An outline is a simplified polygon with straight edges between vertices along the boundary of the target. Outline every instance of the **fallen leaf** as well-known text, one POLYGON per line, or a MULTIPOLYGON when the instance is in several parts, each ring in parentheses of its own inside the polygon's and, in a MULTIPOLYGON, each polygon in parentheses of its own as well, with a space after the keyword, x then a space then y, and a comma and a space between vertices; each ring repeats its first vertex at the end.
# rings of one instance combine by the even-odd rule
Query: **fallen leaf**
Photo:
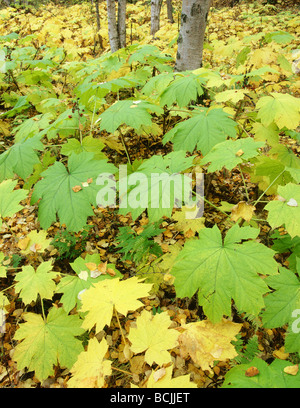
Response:
POLYGON ((213 323, 208 320, 204 320, 197 322, 184 325, 183 324, 184 332, 180 334, 178 339, 180 346, 180 355, 184 358, 189 355, 196 364, 199 364, 202 370, 209 370, 211 373, 215 360, 225 361, 225 360, 234 358, 237 354, 235 349, 231 342, 241 329, 242 325, 223 319, 223 321, 219 323, 213 323))
POLYGON ((77 185, 73 187, 72 186, 72 190, 76 193, 80 191, 81 189, 82 191, 82 187, 78 185, 77 185))
POLYGON ((253 366, 249 368, 245 371, 245 376, 250 377, 251 377, 255 376, 259 374, 259 370, 255 367, 253 366))
POLYGON ((153 378, 154 382, 156 382, 165 376, 166 372, 166 369, 163 367, 153 373, 153 378))
POLYGON ((287 366, 284 368, 284 372, 291 375, 296 375, 298 372, 299 368, 298 364, 291 366, 287 366))
POLYGON ((245 152, 241 149, 237 151, 235 155, 239 157, 243 155, 244 153, 245 152))
POLYGON ((235 222, 238 221, 239 218, 241 218, 248 222, 250 221, 256 208, 253 206, 243 201, 240 201, 239 203, 232 208, 231 219, 231 220, 235 222))
POLYGON ((30 241, 30 236, 29 238, 28 236, 24 238, 19 240, 18 245, 19 249, 24 250, 26 249, 30 241))

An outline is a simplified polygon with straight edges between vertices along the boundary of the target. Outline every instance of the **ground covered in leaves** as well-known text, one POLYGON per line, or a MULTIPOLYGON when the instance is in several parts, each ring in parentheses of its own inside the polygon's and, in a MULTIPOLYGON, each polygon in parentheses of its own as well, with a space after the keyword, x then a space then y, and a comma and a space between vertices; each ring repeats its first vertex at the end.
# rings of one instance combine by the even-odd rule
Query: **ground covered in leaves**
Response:
MULTIPOLYGON (((2 264, 8 269, 7 279, 0 279, 0 291, 4 290, 11 303, 5 307, 8 313, 5 335, 1 336, 0 351, 1 360, 0 371, 0 386, 5 387, 27 388, 34 387, 66 387, 70 376, 69 371, 56 367, 55 375, 41 383, 32 372, 18 369, 13 357, 16 342, 14 335, 24 312, 42 313, 39 304, 33 302, 25 307, 18 295, 13 282, 16 275, 26 263, 22 243, 31 231, 40 230, 37 214, 38 205, 31 205, 29 196, 24 203, 24 209, 4 222, 0 234, 0 249, 9 259, 2 264)), ((121 215, 109 209, 94 208, 95 216, 89 218, 85 232, 71 233, 57 222, 47 230, 47 239, 52 241, 42 257, 37 250, 31 260, 32 265, 53 260, 53 270, 65 275, 72 274, 71 263, 80 255, 99 253, 104 265, 114 264, 119 272, 126 277, 139 276, 139 264, 126 258, 118 251, 116 237, 121 227, 129 227, 139 235, 148 223, 146 212, 134 222, 130 215, 121 215)), ((86 60, 109 50, 106 22, 96 34, 94 11, 86 7, 87 13, 81 13, 82 4, 67 9, 51 6, 43 10, 18 10, 10 9, 1 11, 4 21, 0 30, 2 36, 14 31, 23 36, 36 33, 34 41, 54 47, 58 46, 68 48, 68 58, 86 60), (88 18, 89 12, 94 25, 87 23, 88 18)), ((214 48, 207 47, 204 52, 204 60, 213 68, 221 62, 235 69, 234 62, 231 58, 231 51, 235 46, 232 35, 237 42, 247 35, 253 35, 274 26, 274 18, 278 28, 294 34, 300 27, 293 8, 258 7, 253 18, 243 18, 247 13, 247 5, 243 4, 229 8, 212 10, 208 27, 208 40, 213 42, 214 48), (218 42, 221 48, 217 52, 218 42)), ((205 181, 205 196, 211 204, 205 203, 205 227, 211 227, 217 223, 221 231, 227 228, 228 203, 233 207, 245 199, 245 183, 250 197, 257 198, 260 193, 257 184, 251 183, 250 178, 243 179, 240 172, 223 170, 209 175, 205 181)), ((114 316, 109 327, 105 329, 106 339, 110 347, 107 357, 112 361, 113 371, 105 386, 127 388, 132 383, 142 386, 143 380, 151 371, 151 367, 145 363, 143 355, 131 355, 128 360, 128 350, 124 350, 119 324, 129 333, 131 321, 139 316, 140 312, 135 312, 118 321, 114 316)), ((263 330, 256 316, 245 316, 238 314, 233 303, 232 308, 232 321, 242 325, 240 336, 241 352, 248 339, 257 336, 257 356, 270 363, 275 357, 298 364, 298 357, 285 352, 284 347, 285 328, 263 330)), ((204 317, 202 308, 198 306, 196 297, 181 299, 177 297, 171 281, 158 279, 155 290, 144 302, 145 310, 157 312, 167 311, 172 320, 172 327, 178 327, 183 323, 195 322, 204 317)), ((239 359, 216 362, 212 370, 204 370, 190 358, 183 358, 175 346, 172 350, 172 359, 174 366, 174 377, 191 373, 191 379, 199 387, 215 388, 221 386, 226 373, 239 359)), ((127 151, 132 161, 150 157, 155 154, 165 155, 171 151, 171 144, 163 145, 160 135, 153 137, 132 137, 129 130, 124 136, 127 151)), ((174 217, 165 219, 162 225, 163 231, 154 239, 164 254, 170 253, 174 247, 183 245, 187 239, 197 235, 196 229, 178 228, 180 220, 174 222, 174 217)), ((145 14, 143 4, 132 5, 128 4, 129 42, 139 41, 146 44, 155 41, 149 36, 149 8, 145 14)), ((166 18, 166 10, 163 10, 161 29, 157 34, 156 44, 174 57, 176 53, 175 35, 178 30, 175 23, 171 28, 166 18)), ((127 156, 119 140, 112 138, 103 151, 115 166, 127 163, 127 156)), ((12 141, 9 136, 11 127, 16 126, 21 119, 0 122, 1 131, 0 140, 7 148, 12 141)), ((300 151, 299 142, 283 136, 279 142, 290 147, 298 157, 300 151)), ((270 227, 262 222, 260 239, 268 245, 270 241, 270 227)), ((254 63, 258 67, 266 62, 266 55, 257 53, 254 63)), ((61 295, 57 294, 44 306, 60 305, 61 295)), ((289 254, 277 254, 277 260, 284 266, 289 254)), ((258 219, 265 219, 265 214, 257 207, 256 214, 258 219)), ((99 341, 104 337, 103 330, 96 334, 99 341)), ((157 124, 162 127, 172 126, 172 122, 157 124)), ((67 94, 69 85, 58 83, 58 87, 63 85, 67 94)), ((94 130, 93 136, 100 136, 99 130, 94 130)), ((274 78, 274 83, 280 83, 280 78, 274 78)), ((272 54, 268 63, 272 64, 272 54)))

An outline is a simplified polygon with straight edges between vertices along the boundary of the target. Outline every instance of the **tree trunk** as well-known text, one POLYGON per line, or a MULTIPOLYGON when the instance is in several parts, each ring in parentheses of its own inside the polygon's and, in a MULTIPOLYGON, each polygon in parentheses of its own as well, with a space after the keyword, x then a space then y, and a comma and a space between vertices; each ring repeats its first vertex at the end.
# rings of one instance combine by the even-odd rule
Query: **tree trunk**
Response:
POLYGON ((173 14, 172 0, 167 0, 167 17, 170 23, 172 24, 174 23, 173 14))
POLYGON ((155 33, 159 30, 160 26, 160 15, 162 3, 162 0, 151 0, 151 29, 150 34, 155 37, 155 33))
POLYGON ((108 27, 108 31, 111 50, 112 53, 116 52, 119 49, 126 46, 126 0, 118 0, 118 20, 117 18, 116 11, 115 0, 107 0, 107 7, 108 27))
POLYGON ((118 0, 118 22, 117 22, 119 38, 119 42, 120 48, 122 48, 126 47, 126 0, 118 0))
POLYGON ((178 40, 178 47, 175 68, 176 71, 193 70, 202 67, 202 60, 204 37, 206 26, 209 9, 211 4, 211 0, 183 0, 181 18, 181 25, 178 40))
POLYGON ((96 15, 97 29, 98 33, 101 27, 100 22, 99 8, 99 5, 98 0, 95 0, 95 5, 96 15))
POLYGON ((108 27, 108 31, 111 50, 112 54, 113 53, 119 49, 119 39, 116 20, 116 11, 115 0, 107 0, 107 9, 108 27))

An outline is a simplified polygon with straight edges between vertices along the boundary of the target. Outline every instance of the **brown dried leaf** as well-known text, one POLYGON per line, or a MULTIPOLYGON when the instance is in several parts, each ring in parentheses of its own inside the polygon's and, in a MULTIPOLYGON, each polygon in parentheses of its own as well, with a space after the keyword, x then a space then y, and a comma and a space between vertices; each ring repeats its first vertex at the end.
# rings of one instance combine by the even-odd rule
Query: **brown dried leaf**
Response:
POLYGON ((81 189, 82 191, 82 187, 79 185, 75 185, 77 186, 72 187, 72 190, 76 193, 80 191, 81 189))
POLYGON ((252 366, 253 367, 249 367, 245 372, 245 376, 250 377, 251 377, 255 376, 259 374, 259 370, 256 367, 252 366))

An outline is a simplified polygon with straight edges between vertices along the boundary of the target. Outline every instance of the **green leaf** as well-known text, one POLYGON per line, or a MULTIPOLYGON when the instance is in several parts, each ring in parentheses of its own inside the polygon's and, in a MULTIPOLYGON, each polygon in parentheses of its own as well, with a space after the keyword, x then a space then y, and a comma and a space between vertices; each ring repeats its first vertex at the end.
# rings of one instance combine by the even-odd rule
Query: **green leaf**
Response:
POLYGON ((27 95, 25 96, 20 96, 17 101, 13 108, 9 110, 6 112, 2 113, 2 116, 12 117, 24 110, 29 108, 28 96, 27 95))
POLYGON ((14 188, 17 184, 17 180, 11 180, 9 179, 4 181, 0 185, 0 226, 1 228, 3 218, 12 216, 23 208, 19 203, 21 201, 26 198, 28 192, 22 189, 14 190, 14 188))
POLYGON ((236 124, 223 109, 214 109, 200 108, 193 111, 194 116, 191 118, 178 124, 169 132, 164 137, 163 142, 164 144, 170 141, 173 143, 174 150, 183 150, 193 152, 196 147, 201 151, 203 155, 207 154, 215 145, 224 141, 229 137, 235 138, 236 134, 235 128, 236 124))
POLYGON ((62 367, 71 368, 77 359, 79 353, 83 351, 82 343, 74 337, 81 335, 85 331, 81 327, 81 321, 77 315, 68 316, 62 308, 53 307, 51 308, 45 321, 40 315, 33 313, 28 313, 23 316, 27 323, 20 324, 20 328, 15 333, 14 340, 24 340, 15 347, 14 360, 17 362, 19 370, 26 368, 30 371, 34 370, 37 378, 41 381, 54 374, 53 366, 58 364, 62 367))
POLYGON ((284 368, 293 364, 290 362, 276 359, 269 365, 261 358, 255 357, 250 363, 242 364, 232 368, 226 373, 224 382, 222 388, 300 388, 300 371, 295 375, 291 375, 284 372, 284 368), (245 375, 247 369, 252 367, 257 368, 259 372, 257 375, 250 377, 245 375))
POLYGON ((115 132, 119 126, 125 123, 126 124, 138 130, 140 129, 142 125, 146 126, 150 126, 152 123, 152 117, 149 111, 159 114, 163 114, 163 109, 158 106, 146 101, 142 101, 140 100, 136 101, 132 100, 121 100, 123 101, 118 101, 105 110, 100 116, 101 119, 100 128, 102 131, 104 129, 111 133, 115 132))
POLYGON ((299 99, 288 94, 272 93, 268 96, 261 97, 258 101, 256 105, 258 112, 257 118, 261 120, 262 124, 265 126, 269 126, 272 122, 276 123, 279 129, 285 128, 293 130, 299 126, 300 118, 300 103, 299 99))
POLYGON ((176 75, 174 80, 166 87, 160 95, 160 102, 161 106, 165 105, 169 107, 175 103, 180 107, 184 107, 188 105, 191 101, 196 101, 198 96, 203 95, 203 90, 201 85, 203 82, 202 78, 190 72, 182 73, 176 75))
POLYGON ((36 270, 30 265, 26 265, 22 267, 22 271, 17 273, 15 280, 18 282, 15 286, 16 292, 20 292, 20 296, 23 302, 27 305, 36 300, 38 295, 42 298, 48 299, 52 299, 53 294, 56 286, 54 280, 58 274, 57 272, 51 272, 52 268, 51 261, 47 261, 40 264, 36 270))
POLYGON ((77 139, 73 138, 67 140, 67 143, 62 146, 61 150, 61 154, 69 156, 73 153, 78 154, 84 151, 94 153, 94 159, 102 160, 106 158, 105 154, 101 152, 105 145, 101 140, 97 139, 92 136, 85 136, 82 141, 82 145, 77 139))
POLYGON ((48 229, 51 224, 56 221, 56 214, 59 217, 61 224, 66 224, 67 228, 76 232, 84 227, 88 216, 94 215, 91 205, 96 206, 96 198, 99 188, 96 184, 96 180, 99 174, 104 173, 109 173, 114 174, 117 170, 112 164, 108 164, 106 160, 93 160, 93 153, 83 152, 79 154, 72 154, 69 159, 68 169, 60 162, 55 162, 55 164, 42 173, 43 179, 38 182, 35 186, 32 197, 32 203, 41 198, 39 205, 38 216, 42 229, 48 229), (89 178, 93 178, 93 182, 89 183, 87 187, 83 187, 81 183, 86 183, 89 178), (80 191, 75 192, 71 189, 76 186, 82 187, 80 191))
POLYGON ((248 168, 244 167, 243 171, 250 173, 251 178, 251 182, 258 183, 259 188, 263 191, 268 195, 272 195, 277 194, 278 186, 287 184, 293 181, 293 178, 289 172, 281 161, 270 157, 261 155, 255 158, 251 159, 251 161, 255 166, 248 168))
POLYGON ((132 172, 126 176, 120 175, 120 185, 122 182, 122 192, 119 188, 120 194, 119 214, 126 214, 131 211, 132 218, 135 219, 147 208, 150 223, 158 221, 164 216, 170 217, 176 201, 180 201, 179 206, 184 199, 184 191, 189 188, 188 181, 181 172, 187 169, 192 165, 194 157, 185 158, 185 152, 181 151, 177 151, 164 156, 153 156, 138 167, 137 172, 132 172))
POLYGON ((272 201, 265 206, 265 210, 269 211, 268 217, 267 219, 272 228, 276 228, 283 225, 292 238, 296 236, 296 235, 300 236, 300 185, 290 183, 285 186, 278 186, 278 192, 280 199, 272 201))
POLYGON ((264 37, 267 43, 269 43, 273 41, 279 44, 285 44, 289 43, 295 39, 295 37, 289 33, 288 32, 280 31, 276 31, 276 32, 267 33, 264 37))
POLYGON ((0 181, 6 178, 13 178, 15 173, 23 179, 25 180, 32 172, 35 164, 39 163, 39 158, 35 150, 44 151, 44 146, 39 139, 41 138, 38 135, 29 139, 22 139, 21 141, 16 143, 10 148, 0 155, 0 181))
MULTIPOLYGON (((105 279, 112 279, 113 277, 108 274, 98 274, 98 270, 96 273, 92 274, 86 264, 91 263, 98 265, 100 264, 100 254, 87 254, 85 258, 80 257, 76 258, 74 262, 70 264, 70 265, 77 275, 67 275, 62 278, 57 286, 56 293, 63 293, 60 301, 63 305, 64 310, 68 313, 77 305, 79 304, 80 297, 79 293, 88 288, 94 285, 95 283, 105 279)), ((116 273, 116 277, 122 278, 123 275, 115 269, 114 265, 108 263, 107 267, 113 269, 116 273)))
POLYGON ((269 328, 280 327, 291 322, 293 310, 300 308, 300 284, 299 280, 295 274, 286 268, 280 267, 279 270, 280 274, 265 278, 266 283, 275 291, 265 296, 265 310, 262 314, 262 318, 264 327, 269 328))
POLYGON ((30 138, 48 126, 52 118, 52 114, 50 113, 46 113, 44 114, 38 115, 31 118, 27 119, 21 124, 15 127, 14 126, 13 133, 15 134, 15 138, 14 139, 15 143, 18 143, 22 141, 22 139, 26 139, 30 138))
POLYGON ((211 163, 208 167, 208 172, 213 172, 217 170, 221 170, 224 166, 229 170, 231 170, 239 164, 252 158, 259 154, 258 149, 262 147, 265 144, 261 142, 255 142, 252 138, 248 137, 249 138, 234 140, 228 140, 219 144, 215 145, 212 149, 201 161, 202 164, 211 163))
POLYGON ((198 296, 199 302, 208 318, 214 322, 220 321, 223 315, 231 316, 231 299, 234 299, 237 309, 252 314, 258 314, 264 305, 263 296, 268 290, 267 286, 258 274, 275 274, 277 270, 277 264, 273 257, 274 251, 257 242, 253 241, 259 233, 257 229, 250 227, 240 228, 236 223, 227 233, 223 243, 221 233, 217 226, 199 230, 199 240, 187 241, 183 249, 179 254, 171 272, 175 279, 175 289, 178 297, 192 297, 199 288, 198 296), (238 242, 252 238, 252 241, 238 242))

